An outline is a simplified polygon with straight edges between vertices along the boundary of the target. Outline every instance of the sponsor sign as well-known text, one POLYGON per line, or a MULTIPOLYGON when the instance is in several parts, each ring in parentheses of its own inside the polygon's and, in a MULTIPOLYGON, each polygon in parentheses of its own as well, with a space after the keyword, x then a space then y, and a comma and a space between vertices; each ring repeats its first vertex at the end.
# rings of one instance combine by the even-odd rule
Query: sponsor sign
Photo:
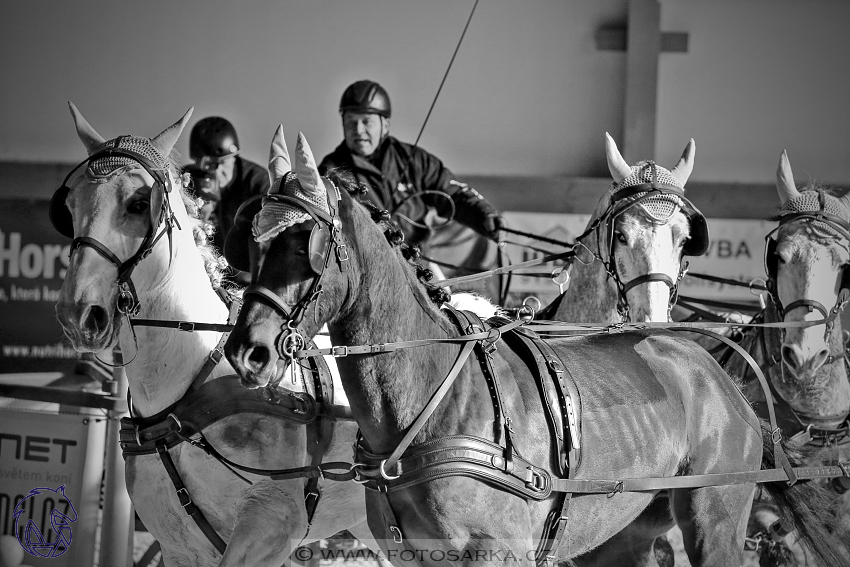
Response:
MULTIPOLYGON (((775 226, 775 222, 763 220, 729 219, 709 219, 709 229, 711 233, 711 243, 708 253, 701 257, 688 257, 689 271, 749 282, 758 278, 764 279, 763 257, 766 234, 775 226)), ((520 212, 506 212, 504 217, 511 228, 559 240, 571 242, 584 231, 590 220, 590 214, 559 214, 520 212)), ((757 302, 757 297, 751 294, 747 288, 705 281, 686 275, 680 286, 680 293, 694 297, 757 302)), ((511 285, 513 303, 521 302, 523 297, 534 294, 545 306, 559 294, 559 287, 548 277, 515 276, 511 285)), ((521 244, 529 244, 542 250, 536 251, 510 244, 506 245, 505 250, 513 264, 564 251, 561 247, 527 238, 510 235, 509 240, 521 244)), ((562 262, 555 262, 527 270, 542 274, 556 270, 562 262)))
POLYGON ((48 200, 0 199, 0 373, 36 372, 50 370, 70 372, 77 354, 65 340, 55 315, 55 306, 69 261, 70 241, 55 231, 48 218, 48 200))
POLYGON ((24 563, 35 567, 74 567, 93 564, 95 535, 104 455, 105 423, 102 412, 98 418, 94 410, 80 410, 85 413, 48 413, 2 407, 0 411, 0 535, 14 535, 26 552, 24 563))

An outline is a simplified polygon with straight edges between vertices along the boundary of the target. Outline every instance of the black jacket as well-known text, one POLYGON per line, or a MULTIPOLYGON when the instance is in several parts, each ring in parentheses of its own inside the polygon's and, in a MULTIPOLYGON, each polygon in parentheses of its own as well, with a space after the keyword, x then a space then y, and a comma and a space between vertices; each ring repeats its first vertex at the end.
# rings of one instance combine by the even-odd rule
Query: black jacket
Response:
POLYGON ((242 203, 253 196, 265 194, 269 191, 270 185, 268 173, 266 169, 237 155, 234 167, 234 175, 229 185, 222 189, 220 199, 216 204, 213 211, 215 219, 216 231, 213 237, 214 244, 221 252, 224 248, 224 240, 228 232, 233 226, 236 213, 242 203))
POLYGON ((400 141, 391 136, 387 136, 373 155, 367 158, 352 154, 344 142, 322 160, 319 166, 320 173, 324 175, 331 169, 336 169, 341 176, 369 188, 367 196, 374 204, 391 212, 402 228, 408 241, 419 243, 427 239, 430 231, 423 226, 428 209, 432 209, 441 217, 450 217, 454 204, 454 220, 482 234, 490 236, 485 223, 488 217, 499 214, 476 190, 456 180, 452 172, 436 157, 422 149, 400 141))

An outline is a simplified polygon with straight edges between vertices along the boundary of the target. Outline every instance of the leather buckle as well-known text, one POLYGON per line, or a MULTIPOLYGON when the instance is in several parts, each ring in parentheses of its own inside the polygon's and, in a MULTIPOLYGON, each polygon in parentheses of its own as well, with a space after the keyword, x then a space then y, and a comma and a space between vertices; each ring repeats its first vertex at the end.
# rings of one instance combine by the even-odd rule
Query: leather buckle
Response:
POLYGON ((531 489, 537 492, 541 492, 545 491, 547 483, 546 482, 546 478, 540 472, 530 467, 526 469, 525 484, 527 488, 531 489))
POLYGON ((177 326, 178 330, 183 331, 189 332, 193 332, 194 330, 195 324, 192 322, 179 321, 177 326))
POLYGON ((185 487, 182 487, 176 492, 181 505, 184 509, 193 503, 185 487))
POLYGON ((336 253, 338 261, 340 262, 349 261, 349 256, 347 250, 347 246, 344 244, 336 244, 336 253))
POLYGON ((331 354, 335 357, 344 357, 348 356, 349 352, 349 348, 346 344, 345 346, 334 346, 331 350, 331 354))
POLYGON ((548 359, 547 363, 552 371, 559 374, 564 372, 565 369, 561 361, 557 359, 548 359))
POLYGON ((218 347, 211 351, 208 358, 217 365, 221 360, 224 355, 223 350, 218 347))

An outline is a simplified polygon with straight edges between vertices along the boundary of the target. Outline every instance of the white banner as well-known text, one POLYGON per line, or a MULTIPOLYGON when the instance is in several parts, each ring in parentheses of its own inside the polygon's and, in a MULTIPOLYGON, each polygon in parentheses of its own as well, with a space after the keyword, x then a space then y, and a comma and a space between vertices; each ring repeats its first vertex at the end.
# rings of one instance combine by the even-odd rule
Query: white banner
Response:
MULTIPOLYGON (((701 257, 688 257, 690 272, 728 278, 746 282, 765 277, 763 264, 764 238, 775 226, 775 222, 764 220, 730 219, 708 219, 711 243, 708 253, 701 257)), ((564 241, 571 242, 585 230, 590 218, 590 214, 567 214, 516 212, 505 212, 504 216, 510 228, 564 241)), ((757 304, 757 297, 751 294, 747 288, 715 283, 685 275, 680 287, 680 293, 698 298, 747 301, 757 304)), ((545 305, 560 293, 551 278, 518 276, 514 275, 511 285, 512 304, 521 302, 522 298, 529 295, 537 296, 545 305)), ((507 235, 507 240, 523 245, 531 245, 544 250, 539 252, 508 243, 504 248, 513 264, 564 251, 562 247, 519 236, 507 235)), ((539 273, 551 273, 559 263, 548 264, 529 270, 539 273)))

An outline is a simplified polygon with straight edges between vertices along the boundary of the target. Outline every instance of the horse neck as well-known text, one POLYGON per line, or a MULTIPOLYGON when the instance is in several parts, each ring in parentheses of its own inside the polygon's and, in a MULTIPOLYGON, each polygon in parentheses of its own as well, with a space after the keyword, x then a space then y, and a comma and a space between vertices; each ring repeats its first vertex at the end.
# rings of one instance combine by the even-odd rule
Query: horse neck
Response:
MULTIPOLYGON (((844 353, 844 339, 841 316, 834 318, 833 325, 827 343, 831 352, 836 356, 835 362, 820 367, 813 379, 804 384, 797 382, 795 375, 783 367, 784 363, 780 362, 769 366, 768 377, 780 394, 793 390, 800 393, 797 397, 790 399, 782 397, 795 411, 811 417, 845 415, 850 411, 850 377, 848 377, 846 357, 844 353)), ((767 360, 781 360, 782 333, 778 330, 764 329, 767 360)), ((778 311, 772 297, 768 296, 765 318, 765 322, 780 322, 778 311)))
MULTIPOLYGON (((448 322, 413 274, 411 267, 396 250, 391 249, 380 232, 360 230, 357 235, 367 233, 371 238, 359 237, 358 248, 368 247, 370 254, 354 254, 360 264, 351 268, 358 273, 352 285, 357 294, 348 310, 328 325, 334 345, 362 345, 410 340, 448 337, 451 330, 448 322)), ((373 356, 354 356, 337 359, 345 391, 365 440, 373 451, 386 452, 393 448, 435 389, 437 383, 448 371, 453 356, 451 349, 430 346, 405 349, 373 356)))
MULTIPOLYGON (((559 306, 554 318, 558 320, 580 323, 600 323, 607 324, 620 322, 621 318, 617 310, 618 295, 617 290, 613 282, 609 277, 602 263, 598 260, 585 264, 575 259, 571 270, 569 288, 559 306)), ((587 245, 595 255, 599 252, 595 237, 591 236, 588 240, 587 245)))
MULTIPOLYGON (((135 356, 126 369, 133 405, 139 415, 146 416, 154 414, 176 402, 183 396, 199 372, 221 336, 218 332, 189 332, 153 327, 135 327, 135 337, 126 320, 122 324, 119 342, 125 363, 135 356)), ((142 306, 137 318, 179 321, 226 323, 229 311, 211 286, 202 258, 193 241, 189 242, 175 231, 174 253, 167 273, 161 280, 145 289, 136 289, 142 306)), ((233 372, 232 367, 223 358, 212 372, 210 379, 233 372)), ((143 260, 135 270, 140 274, 147 267, 143 260)))

